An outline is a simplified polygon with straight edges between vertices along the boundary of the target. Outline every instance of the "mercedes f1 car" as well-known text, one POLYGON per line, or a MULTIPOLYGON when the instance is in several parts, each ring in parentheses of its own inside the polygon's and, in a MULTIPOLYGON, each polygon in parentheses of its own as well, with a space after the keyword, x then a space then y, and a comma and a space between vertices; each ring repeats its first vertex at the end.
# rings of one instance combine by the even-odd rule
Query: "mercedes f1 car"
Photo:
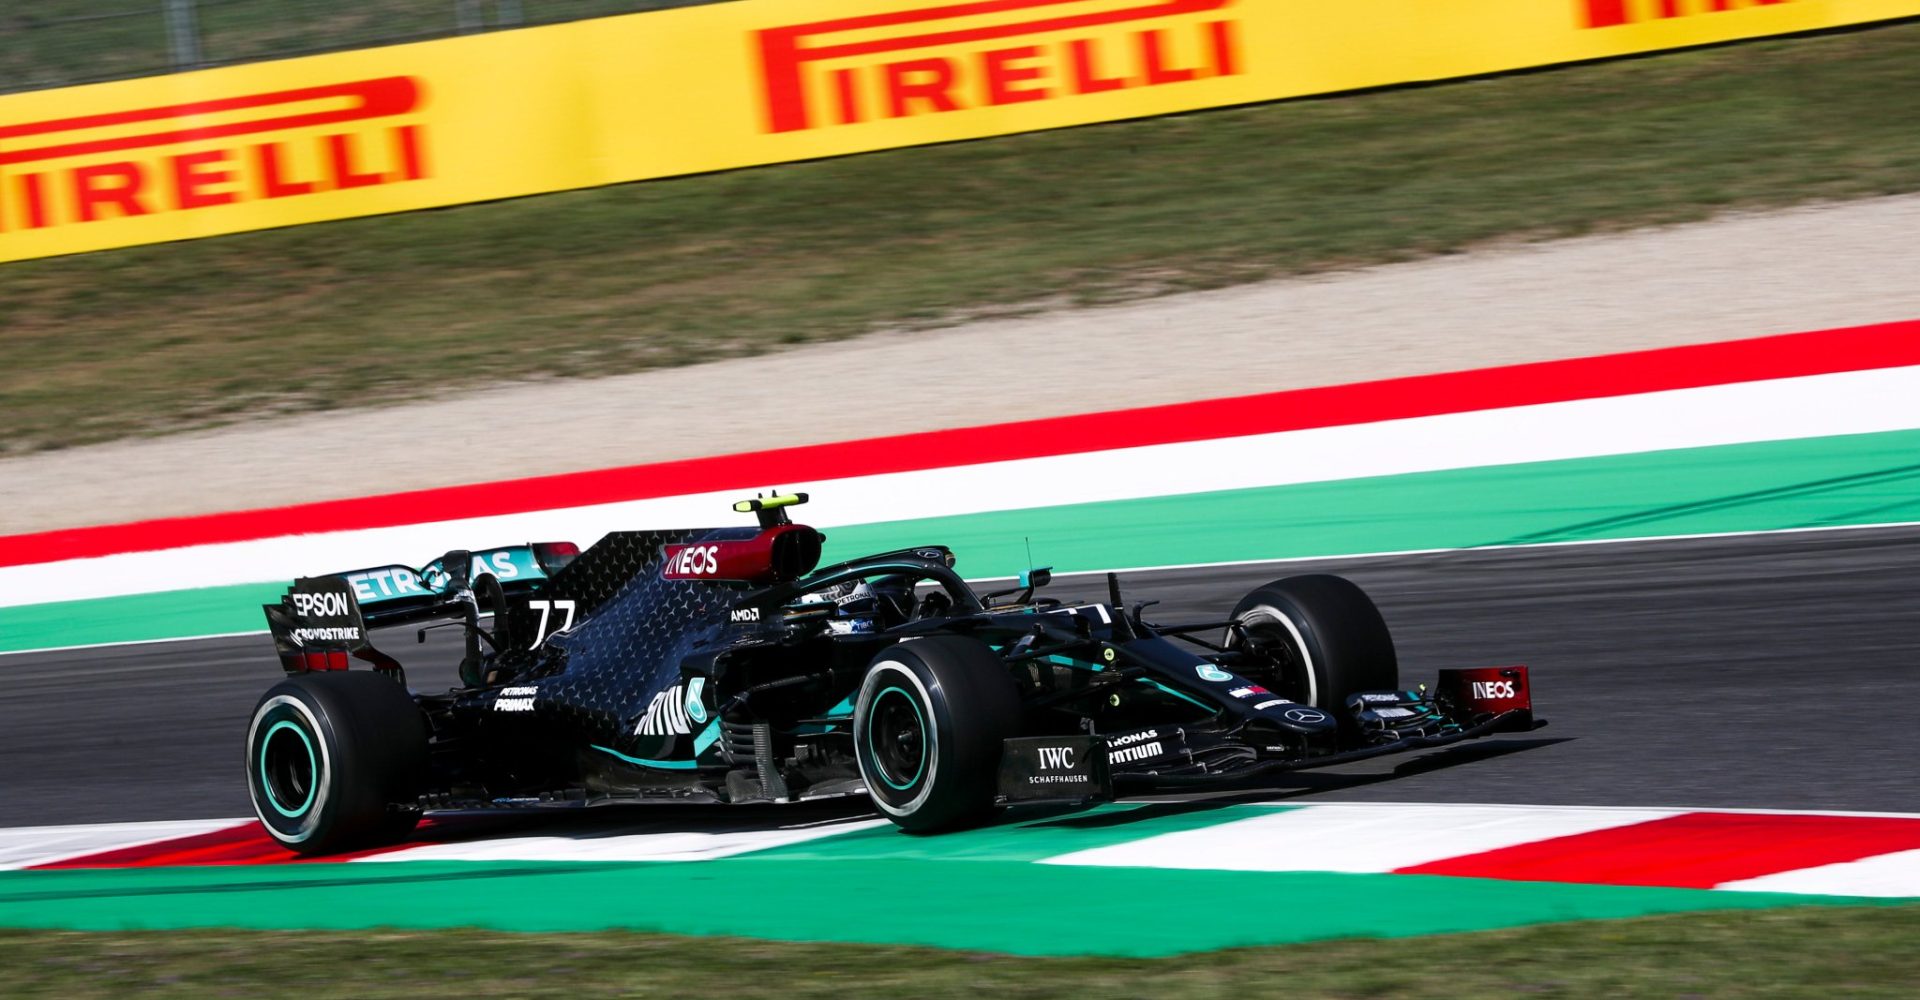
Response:
POLYGON ((562 808, 633 802, 751 803, 862 795, 905 831, 934 832, 979 824, 1010 803, 1104 801, 1123 793, 1223 784, 1535 727, 1525 667, 1444 670, 1434 691, 1401 687, 1390 633, 1371 600, 1352 582, 1328 574, 1287 577, 1256 588, 1218 621, 1150 623, 1144 603, 1127 607, 1111 574, 1107 601, 1071 603, 1037 595, 1051 574, 1033 569, 1013 589, 979 594, 955 572, 954 553, 938 544, 884 553, 816 569, 825 536, 787 516, 801 494, 742 501, 735 510, 757 515, 757 527, 612 533, 585 551, 564 543, 452 552, 424 567, 387 566, 297 580, 279 603, 264 608, 287 678, 261 697, 248 726, 245 769, 255 810, 274 838, 295 851, 318 854, 405 834, 427 811, 562 808), (409 693, 401 663, 369 641, 369 628, 461 628, 460 686, 443 693, 409 693))

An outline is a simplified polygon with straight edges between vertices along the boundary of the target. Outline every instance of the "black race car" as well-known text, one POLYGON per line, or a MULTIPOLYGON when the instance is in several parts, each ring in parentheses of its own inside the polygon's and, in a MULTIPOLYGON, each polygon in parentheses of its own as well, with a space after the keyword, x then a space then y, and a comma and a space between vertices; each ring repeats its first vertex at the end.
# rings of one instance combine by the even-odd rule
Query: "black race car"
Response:
POLYGON ((816 570, 824 535, 786 516, 801 494, 742 501, 735 510, 758 515, 758 527, 612 533, 584 552, 564 543, 452 552, 423 568, 390 566, 297 580, 279 604, 264 607, 287 678, 263 695, 248 726, 246 772, 256 812, 275 838, 297 852, 322 853, 405 834, 426 811, 581 807, 630 802, 789 802, 863 794, 904 830, 929 833, 977 824, 1008 803, 1103 801, 1118 794, 1228 783, 1537 726, 1524 666, 1443 671, 1436 691, 1401 689, 1393 644, 1374 603, 1350 581, 1330 575, 1289 576, 1253 590, 1219 621, 1150 624, 1140 604, 1127 608, 1111 575, 1107 602, 1071 604, 1036 595, 1050 572, 1031 570, 1013 589, 979 595, 954 571, 954 554, 938 545, 887 552, 816 570), (462 628, 461 686, 441 694, 409 693, 401 664, 369 642, 369 627, 462 628))

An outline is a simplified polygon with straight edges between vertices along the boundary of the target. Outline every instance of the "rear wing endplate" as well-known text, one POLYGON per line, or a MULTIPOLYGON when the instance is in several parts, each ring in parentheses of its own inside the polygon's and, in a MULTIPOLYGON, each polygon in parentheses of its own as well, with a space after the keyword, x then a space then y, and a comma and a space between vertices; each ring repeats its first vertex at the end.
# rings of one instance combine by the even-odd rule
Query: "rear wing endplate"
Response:
POLYGON ((362 612, 351 585, 340 575, 297 579, 279 604, 263 606, 275 647, 288 673, 347 669, 349 657, 361 656, 371 649, 362 612))

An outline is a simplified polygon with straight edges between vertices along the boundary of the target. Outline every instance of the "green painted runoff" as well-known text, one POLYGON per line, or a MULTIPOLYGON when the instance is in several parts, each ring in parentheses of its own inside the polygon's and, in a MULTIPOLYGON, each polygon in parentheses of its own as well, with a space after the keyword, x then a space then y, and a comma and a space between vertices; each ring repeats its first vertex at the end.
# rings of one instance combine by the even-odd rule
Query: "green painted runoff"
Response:
MULTIPOLYGON (((971 577, 1009 577, 1027 568, 1029 542, 1034 562, 1068 572, 1420 550, 1867 525, 1920 520, 1920 429, 1485 467, 835 527, 829 533, 827 562, 922 543, 947 544, 959 554, 959 570, 971 577)), ((0 608, 0 652, 261 630, 260 604, 277 599, 285 584, 272 583, 0 608)))

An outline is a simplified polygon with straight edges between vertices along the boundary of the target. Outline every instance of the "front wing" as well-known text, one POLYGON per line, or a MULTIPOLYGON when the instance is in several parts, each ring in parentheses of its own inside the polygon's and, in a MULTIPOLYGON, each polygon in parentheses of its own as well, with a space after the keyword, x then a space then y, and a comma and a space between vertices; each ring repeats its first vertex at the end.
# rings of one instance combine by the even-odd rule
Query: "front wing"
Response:
POLYGON ((1546 721, 1535 719, 1529 709, 1502 712, 1472 726, 1433 736, 1409 736, 1361 748, 1309 756, 1281 759, 1252 757, 1178 769, 1179 773, 1132 770, 1114 771, 1105 737, 1093 736, 1024 738, 1005 741, 1000 769, 997 802, 1001 804, 1051 803, 1080 804, 1114 800, 1122 792, 1133 795, 1212 788, 1244 788, 1264 777, 1357 762, 1397 754, 1441 748, 1503 732, 1528 731, 1546 726, 1546 721))

